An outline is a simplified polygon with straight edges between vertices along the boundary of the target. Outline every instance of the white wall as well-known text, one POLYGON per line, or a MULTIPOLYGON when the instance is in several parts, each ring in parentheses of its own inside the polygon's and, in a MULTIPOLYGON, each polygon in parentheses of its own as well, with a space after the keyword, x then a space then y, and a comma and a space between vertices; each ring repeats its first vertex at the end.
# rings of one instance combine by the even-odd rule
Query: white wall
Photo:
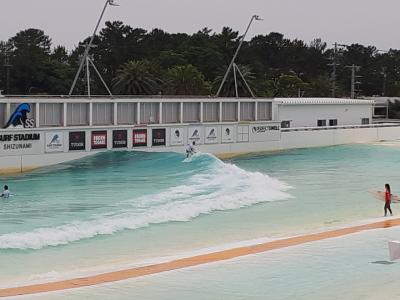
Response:
POLYGON ((338 119, 338 125, 361 125, 361 118, 369 118, 371 122, 372 110, 372 106, 359 104, 354 105, 348 104, 349 105, 341 104, 313 104, 283 105, 283 104, 279 106, 279 121, 291 121, 290 126, 292 127, 313 127, 317 126, 317 120, 323 119, 327 120, 327 127, 329 124, 329 119, 338 119))

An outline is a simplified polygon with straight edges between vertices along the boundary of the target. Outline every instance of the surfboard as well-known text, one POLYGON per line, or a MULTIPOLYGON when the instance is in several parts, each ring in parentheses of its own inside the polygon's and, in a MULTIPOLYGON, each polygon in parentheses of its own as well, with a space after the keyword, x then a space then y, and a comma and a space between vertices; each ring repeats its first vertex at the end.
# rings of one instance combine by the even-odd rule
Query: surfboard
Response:
MULTIPOLYGON (((385 200, 385 192, 383 191, 369 191, 370 194, 375 198, 384 202, 385 200)), ((391 202, 394 203, 399 203, 400 201, 400 197, 392 194, 392 197, 391 202)))

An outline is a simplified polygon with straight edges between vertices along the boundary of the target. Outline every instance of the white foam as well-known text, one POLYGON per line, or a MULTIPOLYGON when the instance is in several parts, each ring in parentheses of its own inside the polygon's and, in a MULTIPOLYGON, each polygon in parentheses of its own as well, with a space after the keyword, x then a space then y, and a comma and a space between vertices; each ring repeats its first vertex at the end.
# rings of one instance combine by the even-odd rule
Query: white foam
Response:
MULTIPOLYGON (((53 228, 38 228, 30 232, 12 233, 0 235, 0 249, 40 249, 44 247, 63 245, 100 235, 112 234, 122 230, 142 228, 154 224, 176 221, 188 221, 202 214, 207 214, 218 211, 238 209, 260 203, 288 199, 292 197, 285 191, 292 188, 285 183, 258 172, 248 172, 234 165, 224 163, 212 156, 212 162, 206 172, 191 176, 185 185, 176 186, 158 194, 131 200, 131 208, 105 215, 97 216, 90 220, 82 221, 77 221, 53 228)), ((205 158, 209 159, 211 155, 199 154, 193 159, 205 158)))

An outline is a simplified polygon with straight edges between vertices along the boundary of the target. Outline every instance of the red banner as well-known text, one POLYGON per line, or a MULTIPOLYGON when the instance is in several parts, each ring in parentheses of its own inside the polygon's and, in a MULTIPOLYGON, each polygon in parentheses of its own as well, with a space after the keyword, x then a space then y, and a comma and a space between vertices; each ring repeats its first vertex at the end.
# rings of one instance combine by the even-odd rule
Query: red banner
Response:
POLYGON ((135 129, 137 130, 133 130, 133 147, 147 146, 147 129, 135 129))
POLYGON ((107 147, 107 131, 94 131, 92 132, 91 147, 93 149, 106 149, 107 147))

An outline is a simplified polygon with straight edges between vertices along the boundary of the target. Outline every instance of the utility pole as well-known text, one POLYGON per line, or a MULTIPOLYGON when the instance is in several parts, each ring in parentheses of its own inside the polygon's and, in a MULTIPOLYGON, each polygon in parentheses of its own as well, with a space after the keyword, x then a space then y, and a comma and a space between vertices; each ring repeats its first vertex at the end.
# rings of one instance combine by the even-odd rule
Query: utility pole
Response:
POLYGON ((387 77, 387 69, 388 68, 384 67, 383 66, 381 74, 383 75, 383 81, 382 92, 382 96, 385 96, 386 95, 386 91, 387 77))
MULTIPOLYGON (((356 98, 356 84, 360 84, 360 82, 358 81, 356 81, 356 79, 361 77, 362 76, 357 76, 356 73, 357 72, 360 70, 360 66, 357 66, 353 64, 350 66, 346 66, 346 68, 350 68, 351 70, 351 98, 354 99, 356 98)), ((358 92, 358 89, 357 90, 358 92)))
POLYGON ((328 66, 332 66, 331 81, 332 82, 331 93, 332 98, 335 98, 336 96, 336 76, 337 66, 341 65, 337 62, 337 55, 340 49, 339 47, 345 47, 347 46, 343 44, 339 44, 336 42, 332 45, 334 45, 333 53, 332 62, 331 64, 328 64, 328 66))

